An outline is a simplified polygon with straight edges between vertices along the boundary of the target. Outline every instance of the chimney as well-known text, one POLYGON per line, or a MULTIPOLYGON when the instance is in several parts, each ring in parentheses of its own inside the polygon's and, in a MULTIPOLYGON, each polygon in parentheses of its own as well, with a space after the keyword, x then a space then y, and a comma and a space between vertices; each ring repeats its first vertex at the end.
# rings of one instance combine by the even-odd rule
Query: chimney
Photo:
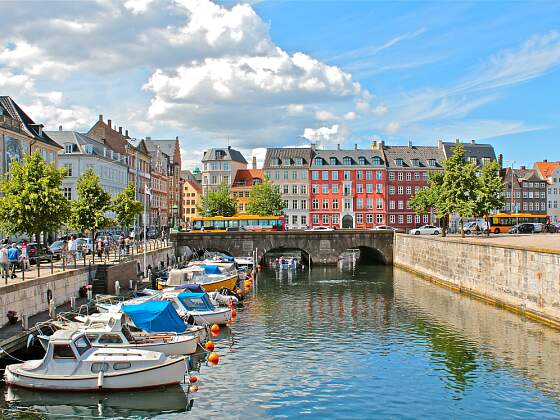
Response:
POLYGON ((408 142, 408 147, 411 148, 412 148, 413 144, 412 146, 412 142, 410 139, 408 142))
POLYGON ((107 124, 110 129, 112 128, 112 120, 110 119, 108 119, 107 124))
POLYGON ((122 126, 119 126, 118 130, 119 134, 123 135, 122 134, 122 126))
POLYGON ((231 146, 229 144, 228 146, 228 150, 231 150, 231 146))
POLYGON ((358 150, 358 144, 355 144, 355 150, 358 150))
POLYGON ((129 133, 127 128, 125 131, 125 135, 128 139, 129 136, 129 133))
POLYGON ((520 169, 525 170, 526 168, 526 166, 522 166, 524 165, 520 166, 520 169))
POLYGON ((257 169, 257 160, 256 156, 253 156, 252 159, 252 169, 255 170, 257 169))
POLYGON ((179 141, 179 137, 177 135, 176 137, 176 141, 179 141))
POLYGON ((99 121, 102 122, 103 122, 103 115, 101 114, 99 114, 99 121))
POLYGON ((62 131, 62 125, 59 125, 59 131, 62 131))
POLYGON ((340 144, 337 144, 337 150, 340 150, 340 144))
POLYGON ((151 140, 151 136, 146 136, 146 140, 151 140))
POLYGON ((504 155, 500 154, 498 156, 498 163, 500 167, 501 168, 502 168, 503 162, 503 156, 504 155))
POLYGON ((471 141, 471 144, 476 144, 476 142, 473 138, 471 141))
POLYGON ((311 150, 314 151, 315 151, 316 147, 316 143, 310 143, 311 150))
POLYGON ((373 140, 372 143, 372 149, 374 150, 378 149, 378 144, 377 140, 373 140))
POLYGON ((455 139, 455 143, 458 144, 460 143, 460 141, 457 137, 457 139, 455 139))
POLYGON ((546 163, 547 163, 547 159, 544 159, 543 162, 546 163))
POLYGON ((442 148, 443 144, 443 142, 440 138, 440 140, 438 140, 438 148, 442 148))

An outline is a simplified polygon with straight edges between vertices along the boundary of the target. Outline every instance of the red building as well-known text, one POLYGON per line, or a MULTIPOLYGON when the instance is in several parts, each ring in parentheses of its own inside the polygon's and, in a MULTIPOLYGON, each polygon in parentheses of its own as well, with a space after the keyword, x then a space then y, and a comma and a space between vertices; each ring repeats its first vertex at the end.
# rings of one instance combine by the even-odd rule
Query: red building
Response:
POLYGON ((340 150, 315 150, 310 167, 309 180, 310 202, 310 226, 332 226, 338 228, 368 228, 386 223, 386 190, 385 186, 387 170, 383 151, 380 144, 375 143, 371 149, 340 150))

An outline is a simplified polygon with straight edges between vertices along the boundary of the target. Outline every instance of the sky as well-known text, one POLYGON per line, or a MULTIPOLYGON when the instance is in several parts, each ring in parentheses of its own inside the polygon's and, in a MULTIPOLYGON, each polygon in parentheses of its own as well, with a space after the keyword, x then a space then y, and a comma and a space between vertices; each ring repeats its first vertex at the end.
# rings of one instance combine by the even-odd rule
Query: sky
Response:
POLYGON ((531 166, 537 159, 560 160, 560 2, 544 1, 405 2, 361 1, 284 1, 134 0, 18 1, 1 0, 0 9, 0 95, 11 95, 33 119, 51 129, 87 131, 102 114, 137 138, 180 138, 184 169, 194 169, 206 148, 230 145, 242 151, 249 162, 253 154, 262 162, 266 147, 303 146, 315 143, 320 147, 369 147, 374 139, 393 144, 435 145, 438 140, 491 143, 508 164, 531 166))

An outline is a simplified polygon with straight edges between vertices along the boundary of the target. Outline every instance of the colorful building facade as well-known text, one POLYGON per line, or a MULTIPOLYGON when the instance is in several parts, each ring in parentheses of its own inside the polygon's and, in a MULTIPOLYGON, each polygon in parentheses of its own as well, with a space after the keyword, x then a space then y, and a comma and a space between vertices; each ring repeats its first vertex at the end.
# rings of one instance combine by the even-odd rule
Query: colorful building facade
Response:
POLYGON ((253 187, 263 182, 263 170, 255 169, 242 169, 238 170, 231 189, 233 195, 237 198, 238 210, 238 214, 248 214, 247 210, 249 202, 250 192, 253 187))

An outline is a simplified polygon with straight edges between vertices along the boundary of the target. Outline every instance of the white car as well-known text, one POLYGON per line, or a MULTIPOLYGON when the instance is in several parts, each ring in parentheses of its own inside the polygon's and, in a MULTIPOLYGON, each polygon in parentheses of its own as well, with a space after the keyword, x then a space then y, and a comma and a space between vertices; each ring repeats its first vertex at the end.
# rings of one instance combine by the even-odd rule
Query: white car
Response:
POLYGON ((436 226, 432 225, 424 225, 414 229, 410 229, 409 233, 415 235, 438 235, 440 234, 440 230, 441 229, 436 226))
POLYGON ((334 228, 329 226, 315 226, 315 227, 307 229, 305 230, 308 231, 334 231, 334 228))
POLYGON ((381 225, 377 226, 373 226, 371 229, 371 230, 378 231, 392 231, 396 232, 398 229, 394 227, 386 225, 381 225))

